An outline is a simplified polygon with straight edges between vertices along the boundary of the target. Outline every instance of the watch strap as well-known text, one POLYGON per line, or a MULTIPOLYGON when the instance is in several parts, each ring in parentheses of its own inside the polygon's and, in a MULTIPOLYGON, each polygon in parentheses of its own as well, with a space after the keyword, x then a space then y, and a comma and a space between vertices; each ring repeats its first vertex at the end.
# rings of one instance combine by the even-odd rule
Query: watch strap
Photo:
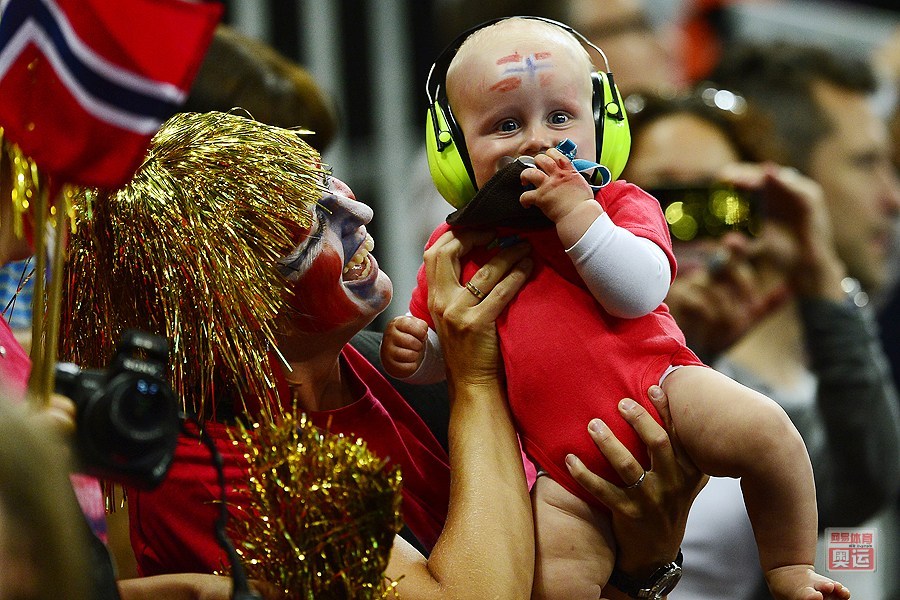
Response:
POLYGON ((608 584, 612 585, 631 598, 640 599, 654 598, 655 597, 646 595, 659 581, 664 575, 673 569, 681 569, 683 562, 683 555, 680 548, 678 554, 674 561, 664 564, 655 571, 645 581, 640 581, 626 574, 615 567, 611 573, 608 580, 608 584))

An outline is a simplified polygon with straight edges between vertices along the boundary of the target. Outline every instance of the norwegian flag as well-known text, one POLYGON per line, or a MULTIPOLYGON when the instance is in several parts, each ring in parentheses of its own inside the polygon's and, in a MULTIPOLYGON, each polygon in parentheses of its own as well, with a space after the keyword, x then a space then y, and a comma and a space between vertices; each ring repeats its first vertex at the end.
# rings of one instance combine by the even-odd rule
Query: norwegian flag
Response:
POLYGON ((125 184, 140 163, 152 136, 185 100, 222 12, 222 5, 181 0, 0 0, 0 124, 9 138, 44 171, 64 182, 112 188, 125 184))

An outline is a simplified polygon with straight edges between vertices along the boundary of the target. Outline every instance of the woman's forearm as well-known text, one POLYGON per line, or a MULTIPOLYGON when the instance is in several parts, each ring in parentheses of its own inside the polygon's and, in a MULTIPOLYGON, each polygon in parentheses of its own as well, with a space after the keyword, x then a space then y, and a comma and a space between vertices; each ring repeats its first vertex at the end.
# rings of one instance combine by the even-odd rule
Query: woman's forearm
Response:
POLYGON ((532 512, 520 450, 502 388, 494 382, 478 385, 451 387, 451 408, 449 438, 451 477, 449 510, 443 531, 427 561, 399 537, 395 541, 386 575, 395 585, 402 600, 480 600, 484 598, 517 600, 531 597, 535 558, 532 512))
POLYGON ((450 393, 449 457, 451 474, 449 508, 444 528, 428 560, 416 560, 402 543, 393 550, 387 576, 398 583, 396 589, 402 598, 453 600, 491 598, 516 600, 530 597, 534 570, 534 547, 533 518, 518 439, 514 430, 501 377, 501 361, 495 320, 524 283, 531 269, 527 245, 519 244, 503 249, 464 284, 460 280, 460 258, 475 244, 488 244, 492 232, 474 232, 445 233, 424 253, 429 289, 429 308, 443 346, 450 393), (480 291, 479 296, 466 287, 466 283, 480 291))
POLYGON ((531 504, 525 480, 519 445, 501 386, 495 382, 491 384, 456 386, 453 390, 449 436, 451 469, 450 510, 444 531, 428 561, 428 568, 444 591, 444 598, 526 598, 530 596, 534 562, 534 543, 531 504))

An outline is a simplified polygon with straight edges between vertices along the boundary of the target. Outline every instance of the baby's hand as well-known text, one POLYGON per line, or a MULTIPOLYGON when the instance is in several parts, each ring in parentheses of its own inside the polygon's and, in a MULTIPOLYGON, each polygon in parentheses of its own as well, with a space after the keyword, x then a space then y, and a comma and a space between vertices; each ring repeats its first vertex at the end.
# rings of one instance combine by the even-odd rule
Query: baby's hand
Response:
POLYGON ((381 361, 387 373, 396 378, 405 378, 414 374, 423 360, 428 329, 427 322, 412 316, 399 316, 390 321, 385 330, 383 337, 380 351, 381 361))
POLYGON ((534 157, 535 168, 525 169, 521 175, 522 184, 535 187, 521 194, 521 204, 526 207, 537 206, 553 223, 558 223, 586 200, 594 203, 594 194, 585 178, 575 169, 571 161, 561 152, 555 148, 551 148, 544 154, 540 154, 534 157))
POLYGON ((790 565, 770 570, 766 574, 766 579, 770 590, 775 600, 846 600, 850 598, 850 591, 839 583, 816 573, 811 565, 790 565))

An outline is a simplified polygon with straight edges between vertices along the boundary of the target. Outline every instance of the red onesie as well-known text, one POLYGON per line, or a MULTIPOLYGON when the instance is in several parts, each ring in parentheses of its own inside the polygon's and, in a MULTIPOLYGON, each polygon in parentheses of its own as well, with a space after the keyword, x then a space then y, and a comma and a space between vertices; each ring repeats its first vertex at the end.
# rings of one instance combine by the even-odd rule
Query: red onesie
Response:
MULTIPOLYGON (((372 452, 401 466, 404 521, 426 548, 431 549, 443 529, 449 498, 449 465, 447 455, 422 420, 375 368, 352 347, 346 345, 341 357, 352 373, 351 382, 357 401, 343 408, 308 415, 318 427, 329 425, 329 431, 362 437, 372 452)), ((179 441, 174 462, 168 476, 158 488, 150 492, 128 489, 132 545, 137 559, 139 574, 143 576, 167 573, 195 572, 210 573, 228 563, 214 538, 214 524, 219 512, 219 488, 207 449, 195 439, 182 436, 179 441)), ((224 424, 208 422, 207 427, 223 457, 229 499, 235 498, 231 490, 236 486, 246 486, 247 470, 241 452, 231 444, 224 424)))
MULTIPOLYGON (((505 370, 510 405, 525 453, 569 491, 596 506, 600 503, 576 483, 564 465, 567 453, 577 454, 592 471, 612 481, 621 481, 594 444, 587 431, 588 421, 599 416, 648 469, 650 464, 643 444, 628 424, 618 415, 617 402, 624 397, 633 398, 659 419, 646 393, 670 365, 702 365, 701 361, 686 347, 684 337, 664 303, 647 315, 634 319, 615 318, 606 312, 588 290, 562 246, 554 228, 522 231, 498 230, 498 237, 515 233, 531 242, 534 265, 531 277, 497 321, 505 370)), ((595 197, 616 225, 657 244, 668 255, 673 279, 676 269, 668 229, 658 202, 638 187, 618 180, 603 188, 595 197)), ((434 325, 428 312, 426 278, 422 267, 409 307, 412 314, 434 325)), ((464 257, 463 281, 467 280, 497 251, 478 248, 464 257)), ((432 235, 429 245, 450 227, 442 224, 432 235)))

